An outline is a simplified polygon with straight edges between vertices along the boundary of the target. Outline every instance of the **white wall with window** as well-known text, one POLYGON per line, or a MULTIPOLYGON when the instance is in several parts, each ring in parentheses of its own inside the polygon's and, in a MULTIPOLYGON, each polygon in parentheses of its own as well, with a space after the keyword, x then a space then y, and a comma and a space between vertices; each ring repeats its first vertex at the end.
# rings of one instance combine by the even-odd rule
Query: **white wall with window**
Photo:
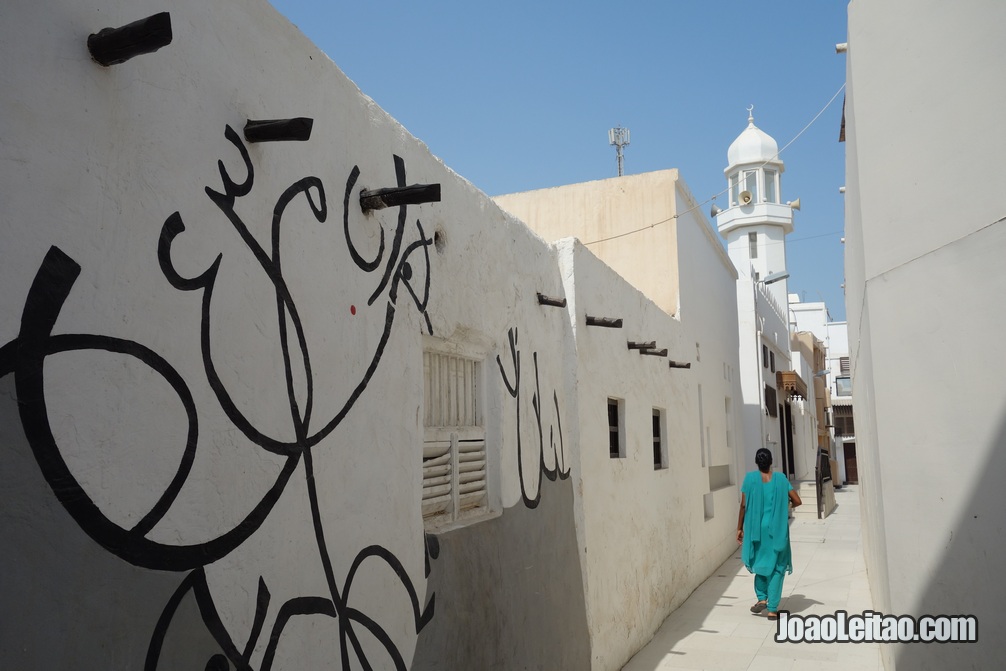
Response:
POLYGON ((577 399, 580 415, 579 482, 577 499, 588 614, 596 668, 614 668, 651 636, 668 612, 681 603, 698 583, 737 547, 730 531, 736 521, 737 500, 734 398, 739 396, 733 268, 704 221, 687 221, 688 230, 680 244, 693 251, 678 266, 683 293, 679 319, 669 315, 628 284, 576 240, 557 242, 575 323, 577 399), (622 329, 586 326, 585 315, 621 318, 622 329), (627 341, 652 341, 667 356, 651 356, 627 348, 627 341), (649 595, 645 608, 632 595, 642 592, 649 595), (669 363, 688 364, 691 368, 672 368, 669 363), (612 420, 617 417, 619 440, 612 420), (721 275, 708 271, 711 264, 721 275))
POLYGON ((619 668, 630 652, 646 642, 666 615, 736 548, 737 472, 743 465, 739 416, 743 406, 738 369, 737 271, 677 170, 668 170, 497 197, 497 201, 551 241, 571 234, 589 242, 637 227, 639 220, 667 222, 637 235, 620 237, 589 248, 568 240, 559 240, 560 264, 576 346, 570 398, 580 418, 578 449, 573 455, 577 514, 592 648, 596 668, 619 668), (615 459, 608 399, 623 400, 625 447, 615 459), (666 452, 666 467, 655 468, 653 409, 664 411, 661 436, 666 452), (649 356, 627 348, 627 341, 653 341, 667 356, 649 356), (586 325, 585 315, 624 319, 620 330, 586 325), (732 398, 732 419, 723 404, 726 397, 732 398), (645 602, 631 597, 641 591, 649 595, 645 602), (669 359, 690 368, 670 368, 669 359))

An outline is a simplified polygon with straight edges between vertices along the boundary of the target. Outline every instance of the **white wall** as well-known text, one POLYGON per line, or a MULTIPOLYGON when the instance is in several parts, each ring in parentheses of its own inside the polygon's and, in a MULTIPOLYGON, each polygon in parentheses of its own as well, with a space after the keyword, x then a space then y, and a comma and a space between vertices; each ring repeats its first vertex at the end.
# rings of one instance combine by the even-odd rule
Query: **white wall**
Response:
POLYGON ((563 234, 581 236, 588 242, 639 227, 639 221, 665 221, 654 230, 587 247, 571 240, 560 243, 577 351, 581 449, 575 459, 578 534, 581 542, 593 669, 617 669, 632 652, 646 642, 667 615, 736 548, 733 532, 738 501, 737 479, 745 464, 737 332, 736 271, 676 170, 665 171, 498 197, 497 201, 551 239, 563 234), (629 440, 625 459, 608 457, 606 401, 611 396, 624 401, 629 440), (665 409, 670 462, 667 470, 653 469, 651 424, 653 408, 665 409), (626 341, 656 341, 658 349, 668 348, 668 359, 692 365, 690 369, 669 369, 667 358, 640 355, 627 349, 626 341), (587 315, 623 318, 622 330, 584 325, 587 315), (612 265, 609 269, 594 254, 612 265))
POLYGON ((9 668, 209 668, 347 668, 450 664, 465 657, 470 668, 617 668, 652 634, 663 618, 732 552, 738 474, 710 493, 709 467, 738 463, 725 437, 740 413, 733 272, 703 219, 681 236, 690 245, 681 322, 671 318, 575 242, 552 248, 440 162, 263 1, 171 4, 172 44, 108 69, 90 61, 87 34, 161 11, 153 2, 59 1, 42 6, 14 5, 0 25, 0 183, 4 184, 0 246, 0 443, 4 450, 0 602, 18 604, 18 616, 0 628, 0 667, 9 668), (424 349, 433 342, 481 359, 491 509, 475 523, 427 530, 421 517, 424 349), (402 183, 441 184, 441 202, 363 212, 359 192, 402 183), (252 144, 241 138, 247 119, 313 118, 309 141, 252 144), (627 458, 609 460, 604 405, 609 394, 625 399, 630 429, 627 458), (666 409, 669 468, 655 472, 650 455, 651 408, 666 409), (655 339, 690 371, 626 350, 626 338, 655 339), (625 318, 618 331, 584 326, 585 314, 625 318), (462 631, 454 625, 486 616, 494 628, 462 631), (569 301, 567 309, 539 305, 537 293, 569 301), (702 427, 696 411, 700 383, 705 401, 702 427))
MULTIPOLYGON (((109 69, 92 62, 85 47, 87 34, 161 11, 158 3, 92 0, 9 7, 1 24, 0 181, 5 184, 0 228, 2 428, 0 443, 12 457, 2 481, 5 572, 2 601, 19 604, 20 617, 2 630, 3 667, 14 668, 139 668, 162 632, 161 668, 203 668, 214 649, 235 665, 319 668, 339 659, 367 658, 376 668, 410 661, 427 616, 435 616, 427 565, 438 571, 420 514, 424 334, 453 341, 483 353, 494 513, 504 515, 544 492, 542 470, 570 468, 572 442, 540 449, 530 416, 533 391, 550 392, 540 414, 544 432, 577 424, 568 392, 573 342, 565 310, 542 311, 535 292, 563 295, 555 251, 429 153, 265 2, 171 3, 172 44, 109 69), (442 202, 364 213, 358 204, 361 189, 396 186, 396 156, 402 158, 402 182, 442 184, 442 202), (310 141, 251 144, 240 137, 247 119, 314 118, 310 141), (519 332, 524 365, 516 399, 509 395, 494 357, 511 364, 510 332, 519 332), (279 218, 273 212, 285 193, 293 196, 279 218), (536 377, 529 358, 540 351, 536 377), (525 466, 518 469, 518 434, 525 466)), ((529 551, 526 562, 550 555, 517 535, 502 542, 529 551)), ((472 598, 472 594, 440 593, 440 604, 472 598)))
MULTIPOLYGON (((550 239, 565 235, 578 235, 590 248, 577 247, 576 331, 582 432, 584 560, 592 657, 597 669, 617 668, 626 653, 646 642, 664 617, 736 547, 731 529, 735 529, 738 477, 754 463, 744 458, 746 396, 741 394, 735 268, 676 170, 662 171, 497 197, 496 201, 550 239), (613 462, 607 457, 605 400, 610 396, 623 399, 644 440, 633 445, 630 458, 613 462), (628 368, 603 368, 627 340, 657 340, 658 349, 667 345, 658 337, 628 330, 631 322, 641 320, 654 323, 652 331, 673 334, 668 358, 691 365, 691 370, 669 370, 664 359, 634 355, 628 368), (653 407, 664 407, 675 420, 668 425, 679 461, 672 460, 670 472, 653 473, 648 422, 653 407), (583 326, 584 315, 619 316, 639 313, 626 321, 625 333, 583 326), (643 510, 638 501, 623 498, 626 491, 641 491, 654 510, 643 510), (653 479, 673 482, 670 492, 650 490, 653 479), (625 236, 646 221, 665 222, 653 229, 625 236), (595 271, 594 253, 614 270, 595 271), (599 244, 588 244, 616 234, 621 237, 599 244), (653 382, 643 383, 642 378, 655 370, 653 382), (643 294, 628 289, 623 277, 643 294), (629 377, 620 380, 615 370, 622 370, 629 377), (687 570, 677 564, 686 555, 687 570), (604 342, 604 350, 595 350, 596 342, 604 342), (689 482, 674 480, 675 472, 689 482)), ((773 330, 786 343, 785 325, 773 330)))
POLYGON ((702 421, 709 438, 700 437, 700 447, 705 446, 705 467, 730 465, 733 483, 745 472, 742 447, 745 439, 741 422, 744 399, 740 385, 740 345, 737 333, 738 313, 736 291, 737 274, 714 231, 694 200, 682 179, 676 182, 677 200, 682 213, 677 222, 677 247, 680 251, 677 260, 680 294, 680 320, 690 342, 695 343, 695 354, 683 360, 690 363, 702 390, 703 404, 702 421), (725 398, 730 398, 732 418, 725 418, 725 398), (731 445, 727 447, 726 438, 729 423, 731 445))
POLYGON ((618 669, 633 652, 647 642, 669 612, 678 605, 737 547, 730 534, 736 519, 737 485, 733 484, 713 492, 714 518, 705 520, 704 496, 709 493, 708 471, 701 462, 697 399, 699 385, 703 387, 707 425, 716 444, 709 450, 715 463, 733 463, 732 451, 725 450, 724 395, 730 393, 731 384, 723 379, 723 359, 717 356, 721 343, 702 348, 702 361, 695 361, 695 342, 689 330, 627 284, 574 239, 560 242, 561 262, 576 322, 578 404, 581 412, 579 471, 574 473, 591 645, 591 669, 618 669), (606 404, 609 397, 624 401, 626 442, 625 458, 609 457, 606 404), (654 469, 652 441, 652 409, 665 410, 668 468, 654 469), (627 349, 626 342, 656 340, 658 348, 667 348, 669 359, 693 363, 691 369, 669 369, 668 358, 642 355, 627 349), (623 319, 622 329, 586 325, 586 315, 623 319))
MULTIPOLYGON (((849 356, 849 343, 847 322, 833 322, 829 320, 827 308, 823 302, 803 303, 798 301, 789 304, 791 323, 795 331, 810 331, 823 342, 826 348, 826 359, 830 373, 827 377, 827 383, 833 395, 837 394, 836 378, 843 375, 841 371, 840 359, 849 356)), ((791 298, 798 298, 794 293, 791 298)))
POLYGON ((848 94, 846 108, 847 166, 846 275, 857 438, 868 568, 874 597, 880 610, 901 614, 975 614, 982 632, 978 643, 884 648, 888 669, 1003 668, 1006 656, 994 633, 1006 626, 1002 608, 1006 588, 998 576, 1005 544, 1003 540, 1006 415, 1002 359, 997 355, 1006 318, 997 306, 1006 284, 1001 252, 1006 241, 1000 172, 1006 137, 1000 111, 1006 104, 1006 89, 997 83, 1006 66, 1006 47, 998 34, 1006 18, 1006 6, 996 3, 941 4, 895 0, 885 3, 852 2, 849 15, 848 94))
POLYGON ((766 287, 742 277, 736 283, 736 296, 738 307, 739 359, 740 381, 743 392, 744 404, 743 416, 745 444, 744 465, 741 470, 752 470, 756 451, 763 446, 773 451, 775 465, 782 466, 782 435, 779 418, 766 415, 765 385, 777 390, 776 410, 784 398, 783 393, 777 389, 776 374, 764 360, 763 352, 774 354, 776 371, 790 369, 791 361, 788 326, 782 315, 782 310, 769 290, 773 285, 766 287))
POLYGON ((788 298, 791 327, 794 332, 810 331, 819 339, 828 344, 828 314, 826 305, 822 302, 814 302, 806 303, 800 301, 799 294, 790 294, 788 298))

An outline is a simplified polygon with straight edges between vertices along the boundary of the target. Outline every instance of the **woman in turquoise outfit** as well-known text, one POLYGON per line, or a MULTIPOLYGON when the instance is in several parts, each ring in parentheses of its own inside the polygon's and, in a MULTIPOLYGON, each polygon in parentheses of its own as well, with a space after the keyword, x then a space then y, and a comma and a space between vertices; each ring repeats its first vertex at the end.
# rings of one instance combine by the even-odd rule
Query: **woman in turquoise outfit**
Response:
POLYGON ((791 549, 789 535, 789 502, 795 507, 801 505, 800 497, 793 489, 789 481, 782 473, 772 473, 772 454, 767 448, 760 448, 756 454, 755 461, 759 470, 747 473, 742 485, 742 496, 738 520, 737 539, 742 546, 742 561, 749 571, 755 574, 754 584, 757 601, 750 610, 757 614, 766 609, 768 619, 777 619, 784 577, 784 573, 792 573, 791 549))

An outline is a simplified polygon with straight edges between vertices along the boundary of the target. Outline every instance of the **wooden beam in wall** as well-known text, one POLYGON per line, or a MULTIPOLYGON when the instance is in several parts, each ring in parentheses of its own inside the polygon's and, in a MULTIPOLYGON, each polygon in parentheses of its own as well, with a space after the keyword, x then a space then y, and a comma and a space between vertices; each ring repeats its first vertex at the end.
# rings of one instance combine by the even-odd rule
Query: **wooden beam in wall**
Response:
POLYGON ((306 141, 310 138, 313 126, 313 119, 301 117, 286 119, 256 120, 248 120, 244 128, 244 136, 247 141, 252 143, 286 141, 306 141))
POLYGON ((365 211, 382 209, 386 207, 434 202, 441 202, 441 184, 415 184, 410 186, 384 188, 372 190, 365 190, 360 193, 360 200, 361 208, 365 211))
POLYGON ((619 318, 598 317, 587 315, 586 318, 586 324, 589 326, 597 326, 609 328, 622 328, 623 324, 623 320, 619 318))
POLYGON ((553 298, 546 296, 539 292, 537 292, 537 300, 540 305, 544 305, 563 308, 567 307, 567 302, 565 298, 553 298))
POLYGON ((92 58, 102 66, 106 66, 122 63, 136 56, 153 52, 171 43, 173 37, 169 12, 162 12, 120 27, 107 27, 87 37, 87 48, 92 58))

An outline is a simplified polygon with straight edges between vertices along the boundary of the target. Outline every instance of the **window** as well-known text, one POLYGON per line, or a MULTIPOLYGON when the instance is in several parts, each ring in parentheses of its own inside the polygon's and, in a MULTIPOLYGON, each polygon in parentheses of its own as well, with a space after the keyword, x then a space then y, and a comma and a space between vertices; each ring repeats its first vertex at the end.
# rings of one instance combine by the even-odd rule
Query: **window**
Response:
POLYGON ((855 435, 854 418, 851 406, 834 406, 834 423, 836 437, 850 437, 855 435))
POLYGON ((424 520, 431 525, 455 521, 488 508, 485 432, 481 414, 480 392, 482 365, 479 360, 426 350, 423 354, 424 374, 424 415, 425 433, 423 447, 423 483, 422 504, 424 520))
POLYGON ((845 417, 836 417, 834 421, 835 437, 840 438, 846 435, 855 435, 851 432, 847 432, 845 426, 845 417))
POLYGON ((769 355, 770 367, 770 371, 773 373, 776 372, 776 368, 774 352, 770 350, 769 355))
POLYGON ((850 377, 837 377, 835 381, 836 387, 836 396, 852 396, 852 385, 850 377))
POLYGON ((753 259, 758 258, 757 237, 757 232, 748 232, 749 254, 749 258, 753 259))
POLYGON ((840 374, 846 376, 850 375, 850 357, 840 357, 839 361, 840 363, 840 374))
POLYGON ((777 172, 774 170, 770 170, 766 169, 764 172, 765 188, 765 201, 767 202, 778 203, 777 186, 777 172))
POLYGON ((768 349, 766 344, 762 344, 762 360, 764 368, 768 368, 768 349))
POLYGON ((733 421, 732 412, 732 402, 730 397, 725 397, 724 402, 726 437, 726 446, 728 449, 733 447, 732 442, 732 425, 733 421))
POLYGON ((652 414, 653 457, 655 470, 666 469, 668 465, 664 440, 665 428, 665 420, 664 411, 654 407, 652 414))
POLYGON ((769 416, 774 417, 778 417, 777 402, 777 396, 776 389, 765 384, 764 390, 766 409, 769 416))
POLYGON ((625 455, 625 439, 623 427, 624 423, 624 401, 613 398, 608 398, 607 404, 609 432, 609 454, 610 458, 623 458, 625 455))
POLYGON ((697 384, 697 400, 700 441, 700 458, 701 466, 706 467, 706 455, 707 433, 704 429, 704 414, 703 403, 702 384, 697 384))
POLYGON ((731 205, 738 205, 739 182, 739 178, 736 173, 731 175, 729 180, 730 190, 730 195, 729 197, 731 205))
POLYGON ((758 202, 758 192, 757 183, 758 175, 757 170, 747 170, 743 172, 743 189, 750 193, 752 198, 752 203, 758 202))

